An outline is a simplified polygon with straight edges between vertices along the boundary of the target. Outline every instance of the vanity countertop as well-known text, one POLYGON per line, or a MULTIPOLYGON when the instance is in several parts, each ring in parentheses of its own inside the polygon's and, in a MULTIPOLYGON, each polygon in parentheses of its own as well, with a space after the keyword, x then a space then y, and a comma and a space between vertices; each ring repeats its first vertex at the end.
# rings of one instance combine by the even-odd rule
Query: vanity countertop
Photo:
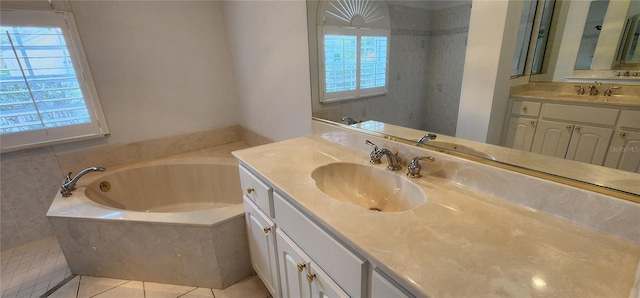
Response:
POLYGON ((598 95, 593 96, 589 95, 589 90, 587 89, 585 94, 581 95, 576 93, 570 93, 562 92, 530 90, 513 93, 510 96, 514 98, 531 99, 542 99, 550 101, 554 101, 572 103, 582 103, 619 106, 640 107, 640 96, 636 95, 629 95, 627 94, 604 96, 601 90, 598 95))
MULTIPOLYGON (((514 203, 463 187, 449 180, 426 175, 414 180, 426 194, 427 202, 409 211, 399 212, 379 213, 332 199, 317 188, 310 174, 315 168, 329 163, 343 161, 368 165, 368 153, 312 136, 307 136, 233 152, 234 156, 264 177, 280 192, 293 199, 295 204, 377 266, 418 295, 431 297, 462 296, 485 297, 489 296, 614 297, 628 297, 634 288, 640 257, 640 245, 589 229, 560 218, 520 206, 514 203)), ((406 178, 404 170, 396 173, 406 178)), ((385 163, 375 166, 385 169, 385 163)))

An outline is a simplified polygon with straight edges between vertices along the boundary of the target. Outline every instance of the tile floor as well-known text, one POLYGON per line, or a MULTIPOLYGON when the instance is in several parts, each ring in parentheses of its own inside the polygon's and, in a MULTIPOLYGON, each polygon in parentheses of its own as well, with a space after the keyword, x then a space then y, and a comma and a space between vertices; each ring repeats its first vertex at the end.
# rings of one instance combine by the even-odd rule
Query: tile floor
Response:
MULTIPOLYGON (((2 275, 0 280, 1 298, 40 297, 56 286, 67 277, 72 275, 55 237, 50 237, 36 241, 14 248, 2 251, 0 257, 2 275)), ((88 276, 74 276, 66 283, 52 293, 48 297, 70 298, 81 297, 97 297, 101 298, 112 297, 142 297, 146 298, 165 297, 175 297, 194 298, 199 297, 226 298, 242 298, 246 297, 269 298, 270 294, 257 276, 254 275, 223 290, 164 284, 140 281, 100 278, 88 276)))

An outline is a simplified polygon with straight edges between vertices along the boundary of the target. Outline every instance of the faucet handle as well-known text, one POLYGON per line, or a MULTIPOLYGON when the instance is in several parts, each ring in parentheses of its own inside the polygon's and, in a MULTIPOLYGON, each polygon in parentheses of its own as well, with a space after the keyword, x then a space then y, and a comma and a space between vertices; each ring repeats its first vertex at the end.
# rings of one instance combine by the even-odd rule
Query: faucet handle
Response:
POLYGON ((426 160, 430 162, 434 162, 436 160, 432 157, 423 157, 417 156, 407 165, 408 173, 407 171, 407 176, 411 178, 419 178, 422 176, 420 172, 422 168, 420 164, 419 165, 419 160, 426 160))
POLYGON ((583 86, 581 85, 577 85, 573 86, 578 88, 577 94, 578 93, 579 95, 583 95, 585 92, 585 90, 583 86))
POLYGON ((72 172, 70 171, 65 178, 65 182, 67 182, 71 181, 72 177, 71 179, 72 172))
POLYGON ((373 147, 373 149, 370 154, 370 163, 375 164, 380 164, 381 162, 381 157, 382 157, 379 153, 379 149, 377 145, 368 140, 366 140, 365 143, 373 147))
POLYGON ((610 87, 609 87, 605 90, 603 94, 606 96, 611 96, 612 94, 613 89, 619 89, 622 87, 616 86, 612 86, 610 87))

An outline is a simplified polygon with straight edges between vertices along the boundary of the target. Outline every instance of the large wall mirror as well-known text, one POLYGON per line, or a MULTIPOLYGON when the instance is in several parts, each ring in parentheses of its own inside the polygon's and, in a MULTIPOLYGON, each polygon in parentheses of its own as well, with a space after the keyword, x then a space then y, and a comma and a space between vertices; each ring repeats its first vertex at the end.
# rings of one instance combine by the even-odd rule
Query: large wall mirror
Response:
MULTIPOLYGON (((317 49, 327 36, 320 36, 328 18, 342 18, 344 22, 361 22, 344 15, 332 15, 323 10, 321 1, 307 0, 313 116, 345 125, 347 120, 380 122, 446 136, 456 136, 456 130, 467 47, 467 40, 473 4, 472 0, 435 1, 431 0, 408 1, 392 0, 333 0, 332 6, 354 11, 373 6, 379 2, 386 4, 388 17, 388 39, 383 52, 367 52, 356 40, 354 54, 363 60, 384 57, 378 60, 377 67, 386 67, 386 91, 380 94, 321 103, 319 79, 321 75, 319 65, 324 61, 336 62, 345 57, 325 57, 317 49)), ((640 51, 639 39, 640 31, 640 0, 557 0, 551 5, 541 2, 533 6, 540 12, 546 10, 547 17, 530 18, 535 24, 530 38, 544 41, 545 46, 533 44, 531 51, 539 51, 533 63, 533 70, 519 77, 517 81, 568 82, 579 80, 587 71, 589 80, 598 79, 594 74, 606 73, 605 81, 629 85, 640 85, 640 77, 615 77, 615 71, 622 70, 640 71, 640 51), (570 42, 575 53, 570 63, 563 59, 562 46, 566 47, 570 42), (585 55, 587 62, 577 56, 583 42, 585 55), (592 26, 597 32, 596 36, 584 28, 592 26), (602 25, 615 19, 616 25, 602 25), (617 4, 627 2, 621 6, 617 4)), ((621 173, 629 183, 629 188, 601 184, 599 178, 586 173, 570 178, 606 188, 616 188, 622 192, 640 197, 640 188, 635 185, 640 179, 640 174, 614 170, 621 173)), ((349 69, 334 69, 338 75, 352 74, 356 82, 367 80, 365 75, 369 70, 357 64, 349 69)), ((562 175, 549 170, 551 175, 562 175)), ((500 162, 511 163, 506 160, 500 162)))

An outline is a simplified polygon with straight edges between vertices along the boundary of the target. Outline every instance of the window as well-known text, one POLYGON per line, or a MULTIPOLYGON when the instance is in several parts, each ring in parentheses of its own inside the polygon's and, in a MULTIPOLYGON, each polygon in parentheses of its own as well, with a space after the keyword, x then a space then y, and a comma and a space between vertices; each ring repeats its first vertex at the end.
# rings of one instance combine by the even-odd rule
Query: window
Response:
POLYGON ((339 0, 322 2, 319 11, 322 22, 318 24, 318 39, 320 94, 320 102, 327 102, 358 98, 383 94, 387 93, 388 77, 389 38, 390 34, 388 13, 386 5, 367 0, 339 0), (355 9, 346 9, 348 6, 355 9))
POLYGON ((386 93, 387 80, 388 40, 386 32, 379 30, 331 27, 323 27, 321 46, 321 56, 324 63, 320 66, 324 73, 324 100, 338 100, 386 93))
POLYGON ((0 34, 0 133, 2 150, 6 151, 35 146, 105 135, 108 131, 88 69, 73 23, 71 12, 28 11, 24 10, 3 10, 1 14, 0 34))
POLYGON ((525 64, 527 60, 528 53, 534 22, 537 5, 537 0, 525 0, 523 3, 523 8, 521 13, 520 24, 517 37, 515 53, 511 71, 511 76, 519 76, 525 74, 525 64))

